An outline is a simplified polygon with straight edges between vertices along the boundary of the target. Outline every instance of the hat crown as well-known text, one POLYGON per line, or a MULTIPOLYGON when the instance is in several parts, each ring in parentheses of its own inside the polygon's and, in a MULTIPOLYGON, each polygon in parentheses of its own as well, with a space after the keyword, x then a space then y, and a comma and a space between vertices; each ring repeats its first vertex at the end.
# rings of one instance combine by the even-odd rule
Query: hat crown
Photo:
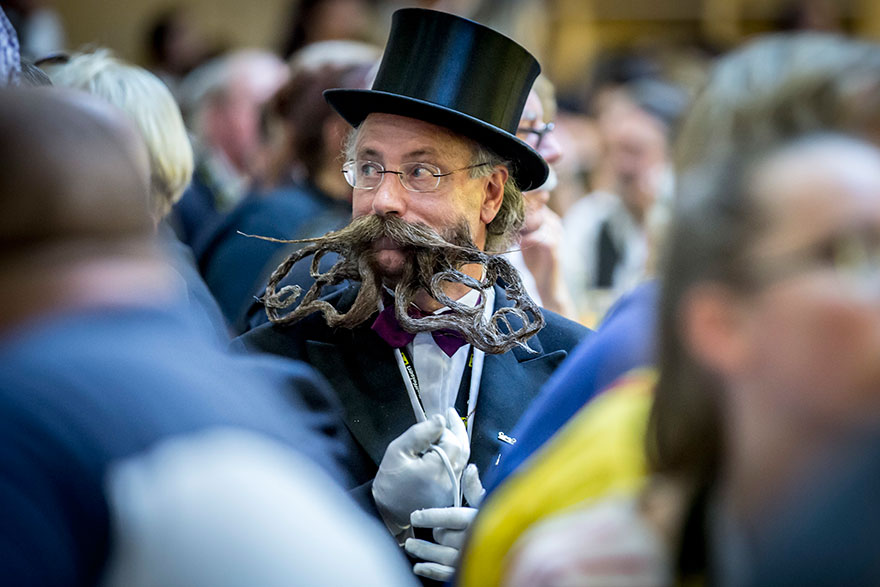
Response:
POLYGON ((448 108, 469 115, 515 135, 519 120, 533 82, 540 72, 540 65, 525 49, 509 38, 483 25, 451 14, 423 9, 401 9, 394 13, 391 31, 383 58, 372 89, 413 98, 448 108))

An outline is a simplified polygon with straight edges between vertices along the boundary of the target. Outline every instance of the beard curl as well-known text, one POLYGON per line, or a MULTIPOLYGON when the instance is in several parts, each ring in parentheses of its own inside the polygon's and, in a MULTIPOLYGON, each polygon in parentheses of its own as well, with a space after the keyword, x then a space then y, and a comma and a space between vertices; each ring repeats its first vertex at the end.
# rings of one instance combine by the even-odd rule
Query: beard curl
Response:
POLYGON ((376 265, 373 241, 386 236, 400 246, 408 261, 394 289, 395 314, 402 328, 411 333, 450 329, 461 333, 469 343, 487 353, 499 354, 518 346, 533 352, 525 342, 544 326, 544 318, 539 308, 527 294, 517 270, 502 256, 483 252, 472 243, 467 223, 462 222, 443 237, 426 225, 406 222, 395 216, 366 215, 354 219, 348 226, 320 237, 280 242, 309 244, 290 254, 270 276, 262 301, 270 321, 278 325, 289 325, 317 311, 321 311, 329 327, 353 328, 363 323, 377 311, 383 290, 383 280, 376 265), (489 319, 485 318, 486 295, 482 295, 479 303, 474 308, 450 299, 443 291, 443 285, 457 283, 484 292, 496 284, 503 286, 506 297, 514 302, 514 306, 498 308, 489 319), (349 311, 341 312, 320 298, 324 287, 336 285, 345 280, 359 281, 362 285, 349 311), (285 314, 284 310, 294 305, 303 288, 294 285, 275 290, 297 262, 310 255, 314 255, 309 272, 315 281, 296 308, 285 314), (453 311, 437 315, 414 312, 416 295, 422 290, 453 311), (459 271, 465 264, 480 264, 484 269, 484 279, 476 279, 459 271), (329 252, 337 253, 340 259, 325 273, 319 271, 320 260, 329 252))

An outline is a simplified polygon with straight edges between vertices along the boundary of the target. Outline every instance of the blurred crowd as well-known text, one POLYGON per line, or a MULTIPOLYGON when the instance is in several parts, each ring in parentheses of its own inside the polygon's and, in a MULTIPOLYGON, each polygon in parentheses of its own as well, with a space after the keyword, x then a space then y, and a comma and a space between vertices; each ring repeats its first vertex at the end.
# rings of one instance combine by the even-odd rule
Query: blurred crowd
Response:
POLYGON ((880 45, 846 35, 832 1, 785 2, 770 32, 725 49, 708 45, 600 50, 578 84, 558 85, 523 46, 523 22, 541 10, 538 2, 404 2, 301 0, 291 3, 285 38, 277 49, 212 46, 182 6, 162 12, 149 27, 147 65, 130 64, 108 47, 68 48, 62 20, 49 3, 0 1, 0 179, 0 575, 16 585, 432 585, 867 585, 880 583, 877 509, 869 504, 880 460, 880 45))

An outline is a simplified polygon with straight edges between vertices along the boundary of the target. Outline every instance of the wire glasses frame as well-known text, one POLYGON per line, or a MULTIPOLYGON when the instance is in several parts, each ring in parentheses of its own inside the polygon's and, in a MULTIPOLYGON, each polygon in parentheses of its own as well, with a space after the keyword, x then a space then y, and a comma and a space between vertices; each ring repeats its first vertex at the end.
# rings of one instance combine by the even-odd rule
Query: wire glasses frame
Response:
POLYGON ((454 173, 488 165, 488 162, 479 163, 446 172, 441 172, 440 168, 428 163, 416 162, 402 163, 399 170, 385 170, 381 163, 365 160, 350 160, 343 165, 342 172, 348 184, 357 189, 369 190, 379 187, 387 174, 393 174, 397 176, 402 186, 409 191, 419 193, 435 191, 439 186, 441 179, 454 173))

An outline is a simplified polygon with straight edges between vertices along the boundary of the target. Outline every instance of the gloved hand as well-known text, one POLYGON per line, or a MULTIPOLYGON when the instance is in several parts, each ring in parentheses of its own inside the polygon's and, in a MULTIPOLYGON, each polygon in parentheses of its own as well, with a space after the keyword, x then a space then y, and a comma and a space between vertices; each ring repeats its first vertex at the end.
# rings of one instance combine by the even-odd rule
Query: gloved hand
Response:
POLYGON ((372 486, 372 495, 385 524, 396 537, 410 527, 410 514, 418 509, 444 507, 454 503, 454 487, 448 471, 441 457, 432 447, 439 447, 444 451, 452 468, 452 473, 459 479, 470 455, 470 448, 466 430, 456 411, 450 407, 446 419, 438 415, 412 426, 388 445, 372 486))
POLYGON ((433 536, 436 544, 423 540, 410 538, 406 540, 405 549, 410 555, 428 561, 415 564, 413 570, 415 574, 440 581, 449 581, 454 573, 470 526, 477 513, 480 504, 485 493, 481 483, 476 465, 470 463, 462 475, 462 487, 465 499, 471 507, 453 507, 426 509, 413 512, 411 516, 411 522, 414 527, 433 528, 433 536))

